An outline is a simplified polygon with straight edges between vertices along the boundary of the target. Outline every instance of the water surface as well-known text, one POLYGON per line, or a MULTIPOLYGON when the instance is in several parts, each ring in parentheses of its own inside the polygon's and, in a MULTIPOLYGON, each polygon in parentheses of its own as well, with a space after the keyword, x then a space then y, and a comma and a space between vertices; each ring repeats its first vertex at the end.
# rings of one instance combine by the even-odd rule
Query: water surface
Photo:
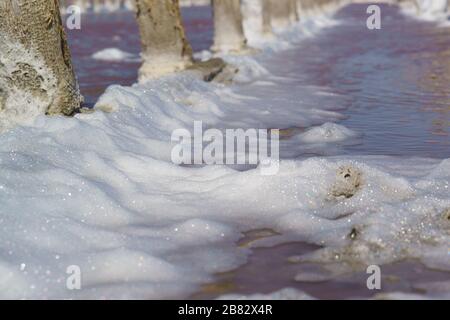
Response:
MULTIPOLYGON (((342 153, 349 154, 411 156, 442 158, 450 158, 450 49, 450 28, 437 27, 434 23, 419 21, 403 16, 395 6, 382 5, 382 30, 370 30, 366 28, 366 5, 353 4, 343 9, 335 15, 340 25, 323 30, 320 36, 307 39, 294 48, 278 54, 275 60, 284 60, 270 71, 276 76, 288 76, 298 82, 299 86, 325 86, 335 93, 345 96, 345 100, 339 99, 337 108, 347 117, 341 124, 364 135, 361 143, 343 148, 342 153)), ((111 84, 132 85, 136 80, 140 62, 109 62, 92 60, 91 54, 112 46, 137 55, 140 51, 139 34, 133 15, 130 11, 105 14, 84 14, 82 22, 82 30, 69 31, 70 42, 81 87, 87 103, 92 105, 103 91, 111 84)), ((183 8, 183 16, 189 38, 195 51, 208 49, 212 42, 212 27, 210 7, 183 8)))

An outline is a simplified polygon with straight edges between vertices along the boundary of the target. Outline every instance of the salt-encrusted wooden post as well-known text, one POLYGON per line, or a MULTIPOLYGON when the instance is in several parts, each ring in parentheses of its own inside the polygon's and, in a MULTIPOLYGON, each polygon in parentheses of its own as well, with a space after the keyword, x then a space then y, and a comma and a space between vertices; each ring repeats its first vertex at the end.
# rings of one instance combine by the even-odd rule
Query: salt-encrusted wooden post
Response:
POLYGON ((242 14, 241 11, 240 0, 212 0, 214 20, 214 27, 215 31, 214 36, 214 42, 212 50, 216 52, 220 51, 223 52, 238 52, 247 48, 247 41, 244 34, 242 14))
POLYGON ((72 65, 66 38, 61 19, 58 0, 0 0, 0 112, 8 112, 17 116, 21 113, 46 113, 50 115, 59 114, 70 115, 80 107, 81 97, 72 65))
POLYGON ((262 2, 262 25, 263 34, 268 35, 272 35, 273 31, 271 19, 271 0, 261 0, 262 2))
POLYGON ((133 0, 123 0, 123 8, 127 10, 135 10, 135 1, 133 0))
POLYGON ((321 2, 320 0, 297 0, 297 4, 298 14, 301 19, 302 15, 308 15, 312 13, 312 11, 317 10, 318 7, 320 6, 321 2))
POLYGON ((276 28, 281 29, 288 27, 294 23, 298 19, 297 10, 297 5, 294 0, 271 0, 271 6, 270 10, 271 14, 271 20, 272 26, 276 28))
POLYGON ((269 37, 273 35, 273 32, 271 24, 271 19, 270 4, 271 0, 241 0, 241 6, 243 19, 244 31, 247 40, 251 41, 252 39, 256 39, 258 42, 258 38, 265 37, 269 37))
POLYGON ((299 21, 298 7, 297 2, 296 0, 289 0, 289 15, 291 23, 294 24, 299 21))
POLYGON ((192 49, 186 38, 181 16, 179 4, 179 0, 136 0, 136 14, 141 36, 143 64, 139 72, 139 80, 142 81, 169 73, 182 70, 192 65, 192 49))

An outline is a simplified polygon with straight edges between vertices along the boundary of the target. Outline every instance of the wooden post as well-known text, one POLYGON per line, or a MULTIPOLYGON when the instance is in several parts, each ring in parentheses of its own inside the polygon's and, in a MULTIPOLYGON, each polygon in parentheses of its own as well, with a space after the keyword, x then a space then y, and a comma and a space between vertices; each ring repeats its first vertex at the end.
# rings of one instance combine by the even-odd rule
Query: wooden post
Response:
POLYGON ((291 9, 292 11, 292 0, 271 0, 271 6, 270 10, 271 14, 271 22, 273 27, 279 29, 287 28, 293 23, 292 14, 291 9))
POLYGON ((214 38, 214 42, 212 50, 216 52, 220 51, 225 52, 238 52, 246 48, 247 41, 244 35, 242 14, 241 11, 240 0, 212 0, 213 8, 215 33, 214 38))
POLYGON ((191 47, 187 40, 182 22, 179 4, 179 0, 136 0, 136 14, 141 36, 143 64, 139 72, 139 80, 144 81, 150 78, 154 78, 165 74, 182 70, 192 65, 193 60, 191 47))
POLYGON ((61 19, 58 0, 1 0, 0 5, 0 112, 15 113, 17 117, 22 113, 46 113, 50 115, 59 114, 70 115, 79 108, 82 99, 74 73, 71 61, 71 57, 61 19))

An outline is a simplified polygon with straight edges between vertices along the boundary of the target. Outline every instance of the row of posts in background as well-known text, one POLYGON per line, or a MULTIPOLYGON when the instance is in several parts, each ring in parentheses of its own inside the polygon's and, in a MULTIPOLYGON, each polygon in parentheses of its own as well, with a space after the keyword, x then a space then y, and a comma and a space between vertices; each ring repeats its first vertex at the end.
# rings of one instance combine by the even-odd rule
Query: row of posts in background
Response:
MULTIPOLYGON (((134 0, 60 0, 61 9, 63 13, 66 12, 66 8, 72 5, 75 5, 81 8, 81 12, 111 12, 123 10, 134 10, 134 0)), ((180 6, 196 6, 209 5, 212 0, 180 0, 180 6)))

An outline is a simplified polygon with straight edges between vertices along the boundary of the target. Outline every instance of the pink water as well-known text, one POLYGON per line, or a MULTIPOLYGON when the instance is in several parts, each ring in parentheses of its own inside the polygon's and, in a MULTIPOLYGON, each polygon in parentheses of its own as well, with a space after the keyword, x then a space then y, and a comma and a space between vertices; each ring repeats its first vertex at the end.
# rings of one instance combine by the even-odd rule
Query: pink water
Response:
MULTIPOLYGON (((266 61, 274 75, 286 75, 298 81, 299 86, 310 85, 328 86, 333 91, 346 97, 345 103, 339 106, 346 119, 340 123, 364 135, 361 143, 343 148, 345 154, 372 154, 445 158, 450 157, 450 65, 450 33, 448 28, 438 28, 432 23, 416 21, 401 15, 396 7, 383 5, 382 31, 370 31, 365 26, 366 6, 354 4, 344 8, 335 16, 340 22, 339 26, 326 29, 317 37, 306 39, 295 48, 281 53, 286 63, 275 66, 266 61)), ((81 88, 88 105, 93 105, 101 93, 111 84, 132 85, 136 80, 139 62, 105 62, 92 59, 91 54, 112 46, 134 54, 140 53, 139 33, 132 12, 118 12, 107 14, 87 14, 83 16, 82 30, 69 31, 70 44, 81 88)), ((212 23, 210 7, 183 8, 183 15, 189 39, 195 51, 208 49, 212 42, 212 23)))

